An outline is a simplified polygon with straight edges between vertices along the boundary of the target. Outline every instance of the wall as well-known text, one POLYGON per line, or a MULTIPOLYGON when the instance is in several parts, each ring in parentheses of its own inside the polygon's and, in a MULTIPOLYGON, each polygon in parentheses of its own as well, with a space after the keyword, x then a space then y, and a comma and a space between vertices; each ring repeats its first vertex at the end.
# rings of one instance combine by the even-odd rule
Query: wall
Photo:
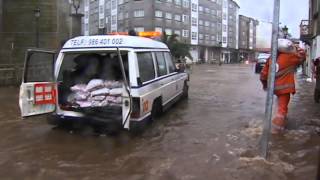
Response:
POLYGON ((39 19, 39 43, 41 48, 58 49, 60 45, 61 41, 69 38, 69 8, 68 1, 62 0, 44 0, 37 2, 37 0, 1 0, 2 7, 0 7, 2 14, 2 28, 0 32, 0 78, 0 85, 7 84, 18 84, 21 77, 21 72, 24 61, 25 51, 31 47, 35 47, 36 43, 36 20, 34 14, 34 10, 38 6, 41 10, 41 15, 39 19), (17 80, 13 82, 14 78, 17 80))

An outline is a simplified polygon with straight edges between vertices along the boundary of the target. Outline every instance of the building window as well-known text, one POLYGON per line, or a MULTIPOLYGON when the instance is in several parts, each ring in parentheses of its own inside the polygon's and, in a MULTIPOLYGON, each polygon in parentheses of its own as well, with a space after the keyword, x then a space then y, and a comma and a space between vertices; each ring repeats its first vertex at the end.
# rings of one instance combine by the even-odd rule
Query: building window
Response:
POLYGON ((203 25, 203 20, 199 20, 199 25, 203 25))
POLYGON ((120 5, 124 3, 124 0, 118 0, 118 4, 120 5))
POLYGON ((175 4, 179 6, 181 6, 181 0, 175 0, 175 4))
POLYGON ((104 21, 105 23, 104 18, 100 18, 102 19, 99 19, 99 27, 100 29, 105 27, 105 25, 104 21))
POLYGON ((175 34, 179 36, 181 36, 181 31, 179 30, 175 30, 174 33, 175 34))
POLYGON ((209 21, 205 21, 205 26, 208 27, 210 26, 210 22, 209 21))
POLYGON ((211 14, 214 16, 218 15, 217 14, 216 10, 212 9, 214 10, 211 10, 211 14))
POLYGON ((197 4, 193 3, 192 3, 191 7, 192 5, 192 10, 193 12, 197 12, 198 11, 197 6, 197 4))
POLYGON ((119 13, 118 16, 118 20, 123 20, 123 13, 119 13))
POLYGON ((133 29, 137 32, 143 32, 144 31, 144 27, 136 27, 133 29))
POLYGON ((183 0, 183 7, 185 8, 189 8, 189 4, 190 0, 183 0))
POLYGON ((168 35, 172 35, 172 30, 167 28, 165 29, 165 33, 168 35))
POLYGON ((223 20, 226 20, 226 13, 223 13, 223 20))
POLYGON ((226 32, 227 30, 227 26, 225 25, 223 25, 223 31, 226 32))
POLYGON ((184 15, 182 16, 182 20, 184 23, 188 23, 190 20, 189 21, 189 16, 188 15, 184 15))
POLYGON ((117 9, 117 7, 116 0, 112 0, 111 3, 111 9, 117 9))
POLYGON ((168 3, 172 3, 172 0, 167 0, 168 3))
POLYGON ((209 35, 206 34, 205 36, 205 40, 210 40, 209 35))
POLYGON ((159 18, 163 17, 163 12, 158 10, 156 10, 155 13, 155 17, 159 17, 159 18))
POLYGON ((216 38, 213 34, 211 37, 212 42, 213 41, 217 40, 216 39, 216 38))
POLYGON ((192 26, 197 26, 197 18, 193 17, 192 18, 192 26))
POLYGON ((117 18, 116 20, 117 16, 116 15, 112 15, 111 20, 111 24, 113 24, 113 25, 117 23, 117 18))
POLYGON ((161 32, 161 34, 163 30, 162 27, 155 27, 155 31, 157 32, 161 32))
POLYGON ((202 40, 203 40, 204 37, 203 34, 199 34, 199 39, 202 40))
POLYGON ((192 32, 192 38, 191 36, 192 40, 197 40, 197 32, 192 32))
POLYGON ((222 40, 223 40, 223 43, 226 43, 227 39, 225 36, 224 36, 222 40))
POLYGON ((187 30, 183 30, 182 33, 183 33, 182 36, 186 38, 190 37, 189 36, 189 31, 187 30))
POLYGON ((205 11, 208 15, 210 13, 210 9, 209 8, 205 8, 205 11))
POLYGON ((175 15, 175 20, 177 21, 181 21, 181 15, 175 15))
POLYGON ((144 10, 137 10, 135 11, 134 12, 134 17, 144 17, 144 10))
POLYGON ((221 30, 221 23, 218 23, 217 26, 218 29, 221 30))
POLYGON ((203 12, 203 6, 199 6, 199 12, 203 12))
POLYGON ((172 14, 170 13, 166 13, 166 19, 167 19, 171 20, 172 18, 172 14))

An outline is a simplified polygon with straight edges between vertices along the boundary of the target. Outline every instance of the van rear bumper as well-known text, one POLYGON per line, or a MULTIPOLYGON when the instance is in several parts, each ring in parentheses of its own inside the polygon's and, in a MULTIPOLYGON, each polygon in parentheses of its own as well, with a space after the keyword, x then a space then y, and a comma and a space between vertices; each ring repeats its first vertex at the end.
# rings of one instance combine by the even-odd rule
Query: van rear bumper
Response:
POLYGON ((59 125, 60 123, 67 122, 76 122, 94 124, 120 124, 122 123, 122 119, 117 119, 105 118, 93 116, 84 116, 80 117, 72 116, 65 116, 67 115, 53 113, 52 115, 48 117, 48 123, 52 125, 59 125))

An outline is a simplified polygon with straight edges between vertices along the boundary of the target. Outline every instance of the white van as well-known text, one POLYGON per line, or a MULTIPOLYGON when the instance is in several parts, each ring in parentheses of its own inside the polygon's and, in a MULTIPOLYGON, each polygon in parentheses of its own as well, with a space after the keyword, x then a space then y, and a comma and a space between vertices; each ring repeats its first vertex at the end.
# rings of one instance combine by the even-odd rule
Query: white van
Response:
POLYGON ((103 35, 99 36, 87 36, 77 37, 66 42, 56 58, 55 52, 51 51, 31 49, 27 51, 26 56, 23 78, 20 90, 20 97, 19 101, 22 117, 51 113, 56 117, 54 123, 62 122, 66 121, 86 119, 95 122, 106 123, 114 123, 125 129, 129 129, 138 127, 147 120, 157 115, 169 107, 180 98, 188 96, 188 75, 184 72, 178 72, 176 69, 168 47, 163 43, 147 38, 134 36, 114 35, 103 35))

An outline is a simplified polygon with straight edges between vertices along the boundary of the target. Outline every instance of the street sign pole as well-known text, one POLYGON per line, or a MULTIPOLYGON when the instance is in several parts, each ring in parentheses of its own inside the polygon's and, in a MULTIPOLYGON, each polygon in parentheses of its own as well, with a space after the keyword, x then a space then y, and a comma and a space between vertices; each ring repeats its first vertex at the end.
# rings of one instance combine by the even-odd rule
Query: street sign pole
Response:
POLYGON ((271 126, 272 112, 273 104, 274 88, 276 69, 277 54, 278 44, 279 23, 280 9, 280 0, 274 0, 273 24, 272 29, 272 61, 269 69, 268 86, 267 97, 266 102, 265 113, 265 117, 263 131, 261 142, 262 156, 266 159, 268 155, 268 150, 269 138, 271 126))

